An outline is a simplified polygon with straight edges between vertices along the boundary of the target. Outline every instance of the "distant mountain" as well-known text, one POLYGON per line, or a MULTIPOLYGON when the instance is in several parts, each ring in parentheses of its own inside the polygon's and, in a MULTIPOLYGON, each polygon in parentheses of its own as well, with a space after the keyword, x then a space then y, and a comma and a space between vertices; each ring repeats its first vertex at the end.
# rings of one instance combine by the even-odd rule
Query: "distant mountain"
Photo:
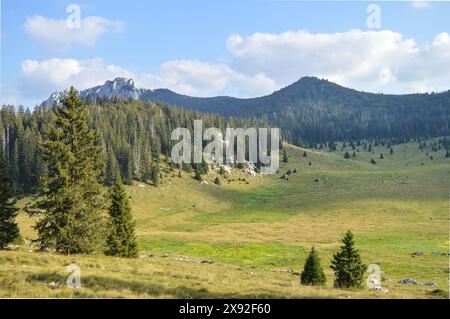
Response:
MULTIPOLYGON (((82 99, 89 103, 94 103, 105 100, 111 100, 115 98, 119 98, 129 100, 138 100, 144 92, 149 90, 142 89, 138 87, 132 79, 117 78, 111 81, 109 80, 102 85, 87 89, 79 92, 82 99)), ((41 104, 46 107, 50 107, 54 105, 54 103, 59 104, 61 99, 64 94, 62 91, 58 91, 51 94, 49 98, 41 104)))
MULTIPOLYGON (((148 90, 137 87, 132 79, 118 78, 112 81, 107 81, 104 85, 81 91, 81 97, 91 103, 116 98, 145 100, 183 107, 201 112, 221 114, 227 116, 254 117, 263 119, 281 128, 285 138, 293 143, 300 144, 341 139, 354 139, 372 137, 403 137, 450 135, 450 90, 442 93, 397 95, 377 94, 358 91, 340 86, 331 82, 313 77, 304 77, 298 81, 267 96, 246 99, 223 96, 207 98, 193 97, 179 94, 167 89, 148 90)), ((49 106, 59 102, 63 92, 55 92, 42 105, 49 106)))

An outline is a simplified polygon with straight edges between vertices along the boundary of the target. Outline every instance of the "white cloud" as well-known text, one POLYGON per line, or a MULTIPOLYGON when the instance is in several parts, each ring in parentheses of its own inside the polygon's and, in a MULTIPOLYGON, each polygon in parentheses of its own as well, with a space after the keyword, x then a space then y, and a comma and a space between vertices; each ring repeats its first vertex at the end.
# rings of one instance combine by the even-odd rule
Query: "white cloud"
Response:
POLYGON ((276 83, 261 73, 258 73, 253 76, 242 74, 232 69, 227 64, 214 64, 190 60, 176 60, 161 64, 159 75, 147 74, 142 74, 140 83, 144 86, 154 88, 162 87, 169 88, 175 91, 183 94, 199 96, 207 96, 228 94, 236 94, 240 96, 251 96, 265 94, 274 90, 277 88, 276 83))
POLYGON ((104 34, 110 31, 116 32, 123 30, 123 23, 120 21, 113 21, 102 17, 96 16, 87 17, 81 20, 80 28, 71 27, 66 20, 56 20, 36 15, 27 18, 24 27, 27 34, 33 39, 54 49, 64 50, 76 44, 79 44, 87 46, 94 46, 100 37, 104 34))
POLYGON ((55 58, 41 61, 31 60, 27 60, 22 63, 22 76, 19 81, 20 92, 26 97, 45 98, 54 91, 65 89, 73 85, 80 90, 102 84, 107 80, 117 77, 134 77, 133 73, 116 65, 106 64, 101 58, 97 58, 85 60, 67 59, 62 59, 55 58))
POLYGON ((227 86, 230 80, 233 75, 233 71, 225 64, 213 64, 189 60, 177 60, 167 62, 161 65, 159 75, 147 74, 143 75, 143 80, 142 84, 153 88, 160 87, 166 87, 185 94, 196 95, 206 95, 215 94, 224 90, 227 86))
POLYGON ((428 1, 412 1, 412 5, 414 8, 421 9, 431 8, 431 3, 428 1))
POLYGON ((352 30, 347 32, 327 34, 315 34, 304 31, 290 31, 279 34, 257 33, 245 38, 239 35, 230 36, 227 41, 227 47, 233 57, 231 67, 245 74, 254 74, 260 72, 276 82, 278 86, 285 86, 297 80, 301 76, 312 75, 328 79, 342 85, 367 91, 395 93, 401 93, 432 90, 444 90, 450 88, 450 76, 449 41, 447 33, 442 33, 437 36, 431 45, 427 44, 418 45, 414 39, 404 38, 401 34, 387 30, 377 31, 366 31, 352 30))

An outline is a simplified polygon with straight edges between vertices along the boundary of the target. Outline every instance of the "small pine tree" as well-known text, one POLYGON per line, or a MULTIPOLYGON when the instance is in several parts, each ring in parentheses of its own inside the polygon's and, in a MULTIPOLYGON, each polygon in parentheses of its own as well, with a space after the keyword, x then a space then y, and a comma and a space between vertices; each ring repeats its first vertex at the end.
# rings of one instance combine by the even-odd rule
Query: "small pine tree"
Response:
POLYGON ((220 175, 224 175, 225 174, 225 170, 223 166, 220 166, 219 173, 220 175))
POLYGON ((207 162, 203 161, 200 167, 200 170, 201 174, 207 174, 209 170, 209 166, 207 162))
POLYGON ((309 160, 309 166, 313 165, 312 164, 311 160, 310 162, 309 160))
POLYGON ((194 179, 198 181, 203 181, 202 175, 201 174, 199 170, 196 170, 195 173, 194 179))
POLYGON ((380 159, 384 159, 384 157, 382 153, 380 155, 380 159))
POLYGON ((221 182, 219 177, 216 177, 214 181, 215 184, 217 185, 221 185, 221 182))
POLYGON ((287 163, 288 162, 288 158, 286 150, 284 148, 283 157, 283 162, 287 163))
POLYGON ((320 258, 317 252, 313 246, 307 258, 305 263, 304 268, 300 276, 300 280, 301 284, 306 285, 311 285, 313 286, 322 285, 326 282, 326 278, 321 265, 320 258))
POLYGON ((157 186, 159 181, 159 171, 158 164, 156 163, 154 163, 152 168, 151 170, 152 184, 155 186, 157 186))
POLYGON ((372 158, 370 162, 375 165, 376 163, 376 161, 372 158))
POLYGON ((4 162, 2 154, 0 154, 0 249, 5 249, 7 245, 13 242, 19 235, 19 229, 17 224, 15 221, 17 214, 18 209, 15 206, 15 200, 13 199, 14 193, 10 185, 10 181, 7 175, 6 170, 6 166, 4 162))
POLYGON ((354 287, 358 288, 362 287, 363 277, 367 267, 362 262, 358 250, 354 248, 354 237, 351 231, 347 231, 347 232, 342 240, 343 244, 340 251, 336 253, 331 261, 331 269, 333 269, 335 274, 334 286, 337 288, 350 288, 354 287))
POLYGON ((303 152, 303 157, 307 158, 306 157, 308 156, 306 151, 303 152))
POLYGON ((350 154, 347 152, 345 152, 344 157, 345 159, 349 159, 350 158, 350 154))
POLYGON ((110 194, 111 204, 108 211, 110 220, 109 221, 109 233, 107 237, 106 244, 105 255, 132 258, 137 257, 138 253, 135 231, 135 223, 132 218, 131 209, 124 186, 119 175, 117 176, 113 186, 111 189, 110 194))
POLYGON ((393 155, 394 153, 394 151, 392 147, 390 149, 390 155, 393 155))

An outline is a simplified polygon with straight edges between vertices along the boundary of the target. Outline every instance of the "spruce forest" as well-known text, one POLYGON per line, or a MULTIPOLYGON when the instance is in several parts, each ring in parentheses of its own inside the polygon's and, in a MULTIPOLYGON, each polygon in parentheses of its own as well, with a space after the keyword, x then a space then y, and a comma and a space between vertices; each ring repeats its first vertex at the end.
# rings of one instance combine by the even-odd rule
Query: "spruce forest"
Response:
MULTIPOLYGON (((195 112, 176 107, 142 101, 118 101, 87 105, 89 114, 88 120, 90 127, 95 129, 95 144, 102 148, 102 156, 105 160, 104 175, 106 184, 111 185, 119 171, 124 183, 129 184, 134 180, 141 181, 154 181, 159 174, 158 165, 161 160, 161 155, 165 155, 165 159, 170 158, 172 146, 177 142, 171 141, 170 136, 172 130, 178 127, 184 127, 193 130, 193 120, 202 120, 205 128, 214 127, 223 130, 227 127, 263 127, 265 122, 261 120, 245 119, 232 117, 228 118, 218 115, 195 112)), ((0 115, 0 139, 2 147, 2 154, 8 165, 8 174, 11 180, 14 190, 20 194, 32 194, 38 192, 41 178, 45 173, 47 169, 44 162, 40 143, 48 138, 55 121, 55 115, 52 108, 38 107, 33 112, 22 107, 3 106, 0 115)), ((190 168, 184 167, 185 171, 196 168, 190 168)))

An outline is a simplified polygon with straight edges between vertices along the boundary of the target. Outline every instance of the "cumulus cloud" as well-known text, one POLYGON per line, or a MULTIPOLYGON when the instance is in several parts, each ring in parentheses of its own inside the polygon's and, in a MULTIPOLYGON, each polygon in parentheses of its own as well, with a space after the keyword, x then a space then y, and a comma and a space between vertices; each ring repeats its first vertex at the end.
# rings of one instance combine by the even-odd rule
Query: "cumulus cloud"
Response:
POLYGON ((142 84, 151 87, 166 87, 185 94, 198 95, 208 95, 217 93, 223 91, 229 83, 230 79, 233 75, 233 71, 225 64, 213 64, 192 60, 177 60, 167 62, 161 65, 159 75, 148 74, 144 74, 142 84))
POLYGON ((107 64, 100 58, 84 60, 52 58, 52 59, 40 61, 32 60, 27 60, 23 62, 21 67, 22 75, 19 81, 19 86, 21 94, 26 97, 34 97, 39 98, 46 97, 54 91, 65 89, 70 86, 74 86, 80 90, 102 84, 107 80, 117 77, 134 77, 133 73, 125 69, 115 65, 107 64))
POLYGON ((24 26, 26 32, 31 38, 52 48, 61 50, 69 48, 73 45, 78 44, 91 47, 95 45, 99 38, 106 33, 111 31, 112 32, 122 31, 124 26, 123 22, 119 21, 114 21, 98 16, 92 16, 81 19, 79 28, 74 27, 64 19, 60 20, 56 20, 36 15, 26 19, 24 26))
POLYGON ((190 60, 177 60, 167 62, 161 65, 160 71, 158 75, 148 74, 141 75, 141 83, 145 86, 153 88, 163 87, 171 89, 183 94, 202 96, 206 96, 219 95, 228 93, 243 96, 251 96, 265 94, 274 90, 277 88, 276 83, 261 73, 253 75, 246 75, 231 69, 227 64, 214 64, 190 60))
POLYGON ((413 39, 404 38, 401 34, 387 30, 377 31, 369 31, 351 30, 347 32, 324 34, 320 33, 315 34, 304 31, 290 31, 279 34, 257 33, 245 38, 240 35, 230 36, 227 41, 227 47, 233 58, 231 67, 243 73, 254 73, 261 72, 281 86, 288 85, 302 76, 311 75, 329 79, 342 85, 368 91, 395 93, 401 93, 434 90, 444 90, 450 88, 450 67, 448 33, 442 33, 436 36, 432 44, 419 44, 413 39), (435 69, 441 70, 437 75, 435 69))

